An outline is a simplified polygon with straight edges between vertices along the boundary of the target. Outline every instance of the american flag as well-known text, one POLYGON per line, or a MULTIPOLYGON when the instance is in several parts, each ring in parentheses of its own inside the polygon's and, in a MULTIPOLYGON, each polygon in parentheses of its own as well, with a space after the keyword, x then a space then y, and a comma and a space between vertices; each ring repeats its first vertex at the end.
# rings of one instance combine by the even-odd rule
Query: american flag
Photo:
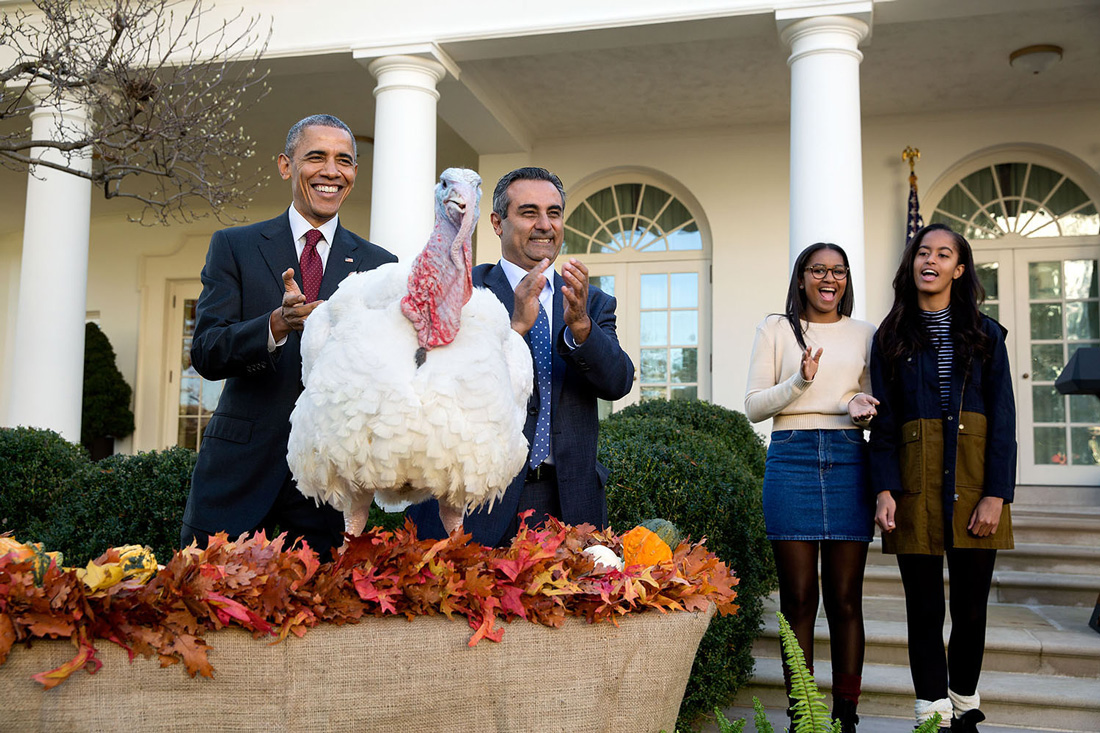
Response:
POLYGON ((919 229, 923 227, 923 221, 920 212, 917 189, 916 175, 911 173, 909 179, 910 187, 908 201, 907 230, 906 237, 906 243, 908 243, 919 229))

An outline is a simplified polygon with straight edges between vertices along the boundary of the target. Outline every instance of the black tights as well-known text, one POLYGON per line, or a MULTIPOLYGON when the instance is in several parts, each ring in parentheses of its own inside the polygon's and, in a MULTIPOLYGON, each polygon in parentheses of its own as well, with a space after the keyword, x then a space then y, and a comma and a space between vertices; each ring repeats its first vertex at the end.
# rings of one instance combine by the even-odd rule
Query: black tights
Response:
POLYGON ((813 667, 814 653, 813 629, 818 611, 818 554, 820 546, 821 562, 821 587, 830 635, 830 646, 834 679, 840 674, 862 675, 865 641, 862 608, 862 590, 868 543, 857 541, 798 541, 776 540, 771 542, 776 562, 780 594, 780 609, 790 624, 803 651, 808 665, 813 667))
POLYGON ((943 557, 928 555, 897 555, 905 592, 910 666, 917 699, 938 700, 948 697, 948 686, 959 695, 971 695, 976 692, 984 651, 988 599, 997 550, 981 549, 950 549, 946 552, 950 584, 950 609, 952 625, 946 656, 943 645, 943 628, 945 617, 945 605, 943 589, 943 557))

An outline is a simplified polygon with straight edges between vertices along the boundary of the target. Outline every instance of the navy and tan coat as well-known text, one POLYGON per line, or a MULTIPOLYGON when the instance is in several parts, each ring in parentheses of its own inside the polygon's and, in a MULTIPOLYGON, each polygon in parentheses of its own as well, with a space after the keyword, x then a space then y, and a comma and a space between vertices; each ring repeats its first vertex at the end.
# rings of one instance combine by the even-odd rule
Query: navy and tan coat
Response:
POLYGON ((946 547, 1012 549, 1013 543, 1009 505, 1013 501, 1016 473, 1015 409, 1005 339, 1006 331, 993 319, 983 316, 981 326, 991 342, 991 355, 966 365, 956 352, 948 410, 944 412, 940 403, 939 380, 935 348, 928 347, 892 366, 886 363, 876 337, 871 356, 870 367, 873 394, 881 401, 870 434, 870 484, 876 493, 889 489, 896 500, 895 531, 883 535, 883 551, 892 554, 942 554, 946 547), (967 532, 968 519, 983 496, 1001 497, 1005 502, 997 532, 983 539, 967 532))

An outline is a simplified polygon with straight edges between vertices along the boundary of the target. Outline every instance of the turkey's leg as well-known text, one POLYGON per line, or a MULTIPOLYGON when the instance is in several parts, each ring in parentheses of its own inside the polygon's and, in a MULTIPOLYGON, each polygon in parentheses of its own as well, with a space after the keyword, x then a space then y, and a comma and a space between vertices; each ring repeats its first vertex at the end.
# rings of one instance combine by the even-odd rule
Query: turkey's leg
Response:
POLYGON ((461 529, 464 512, 463 509, 455 509, 441 502, 439 503, 439 513, 442 524, 448 535, 453 534, 456 529, 461 529))
POLYGON ((359 536, 365 528, 373 498, 373 493, 368 493, 365 498, 365 501, 359 501, 353 504, 351 508, 344 513, 345 532, 353 536, 359 536))

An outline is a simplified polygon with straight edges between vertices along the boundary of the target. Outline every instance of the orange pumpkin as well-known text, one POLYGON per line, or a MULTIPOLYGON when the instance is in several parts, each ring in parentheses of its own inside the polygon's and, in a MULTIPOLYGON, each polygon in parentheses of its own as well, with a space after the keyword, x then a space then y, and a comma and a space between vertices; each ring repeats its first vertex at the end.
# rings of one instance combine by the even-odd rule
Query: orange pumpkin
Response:
POLYGON ((672 558, 672 551, 666 543, 654 532, 642 526, 637 526, 622 536, 623 548, 623 558, 625 566, 640 565, 651 566, 672 558))

